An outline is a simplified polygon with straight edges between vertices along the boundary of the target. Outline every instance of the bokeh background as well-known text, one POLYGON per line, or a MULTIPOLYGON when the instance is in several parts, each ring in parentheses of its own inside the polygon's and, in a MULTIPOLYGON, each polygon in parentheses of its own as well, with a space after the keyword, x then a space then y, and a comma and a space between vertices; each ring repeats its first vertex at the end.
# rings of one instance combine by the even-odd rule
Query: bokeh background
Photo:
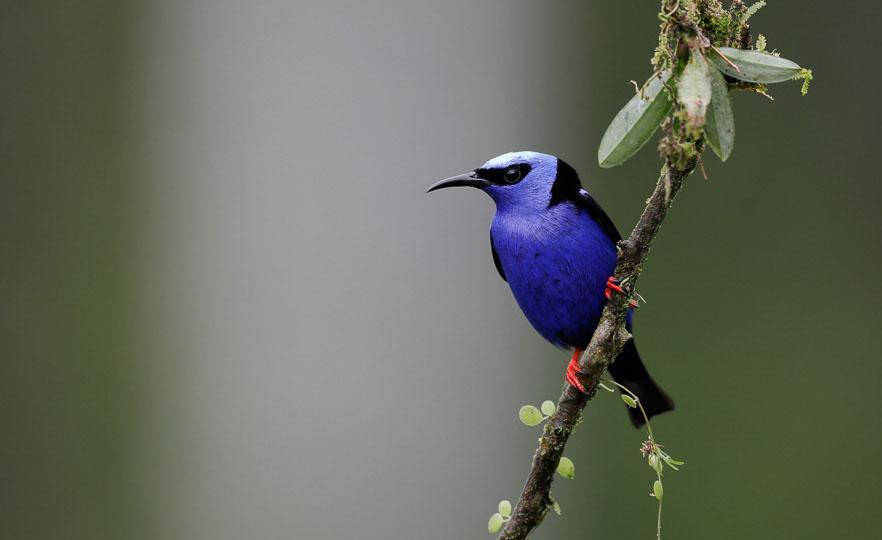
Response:
MULTIPOLYGON (((487 232, 493 205, 479 192, 457 189, 425 196, 425 186, 509 150, 536 149, 566 158, 625 232, 637 218, 660 165, 651 145, 620 169, 600 170, 594 155, 605 126, 632 91, 629 80, 645 80, 658 26, 655 3, 621 2, 266 2, 5 2, 0 10, 0 255, 0 537, 14 539, 487 538, 486 521, 500 499, 518 496, 539 431, 517 423, 517 408, 559 395, 566 358, 531 330, 491 264, 487 232)), ((649 302, 637 316, 637 340, 650 369, 678 403, 678 411, 654 422, 659 439, 688 466, 666 477, 665 535, 674 538, 870 538, 882 508, 879 283, 882 193, 879 144, 878 4, 867 2, 832 4, 776 0, 754 17, 753 28, 787 56, 814 69, 817 78, 806 98, 795 83, 773 86, 774 100, 736 94, 737 148, 726 166, 706 154, 708 180, 692 175, 661 232, 639 288, 649 302)), ((638 454, 643 435, 631 428, 619 399, 602 394, 589 408, 566 452, 577 464, 577 478, 553 486, 564 517, 549 516, 535 538, 651 538, 656 504, 647 496, 653 476, 638 454)))

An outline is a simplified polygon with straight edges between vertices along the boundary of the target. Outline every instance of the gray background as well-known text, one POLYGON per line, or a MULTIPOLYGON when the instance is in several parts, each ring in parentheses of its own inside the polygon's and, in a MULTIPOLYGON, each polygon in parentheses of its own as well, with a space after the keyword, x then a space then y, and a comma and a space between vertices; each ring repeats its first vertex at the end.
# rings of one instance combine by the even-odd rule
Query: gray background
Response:
MULTIPOLYGON (((651 145, 618 170, 599 170, 594 156, 603 128, 630 95, 628 79, 645 80, 658 26, 655 5, 521 2, 383 3, 94 2, 75 7, 24 2, 2 7, 0 24, 2 197, 0 292, 0 420, 3 426, 0 534, 10 538, 481 538, 497 500, 518 495, 538 433, 517 423, 518 406, 558 396, 566 357, 532 332, 491 264, 487 233, 493 205, 482 194, 463 189, 424 195, 426 185, 509 150, 531 149, 555 153, 570 162, 625 232, 636 219, 660 165, 651 145)), ((660 440, 688 466, 666 477, 665 532, 676 538, 871 537, 882 506, 878 320, 880 237, 877 133, 879 68, 873 60, 875 3, 829 6, 776 1, 756 15, 754 26, 788 57, 814 68, 818 80, 804 99, 795 82, 774 87, 775 103, 751 95, 735 95, 738 135, 735 153, 725 166, 707 154, 708 182, 694 174, 664 227, 639 288, 649 302, 637 316, 641 353, 680 409, 654 423, 660 440)), ((617 397, 602 395, 590 407, 566 452, 577 464, 577 479, 554 484, 565 515, 549 517, 535 537, 652 537, 656 505, 647 495, 653 477, 636 452, 643 435, 630 427, 617 397)))

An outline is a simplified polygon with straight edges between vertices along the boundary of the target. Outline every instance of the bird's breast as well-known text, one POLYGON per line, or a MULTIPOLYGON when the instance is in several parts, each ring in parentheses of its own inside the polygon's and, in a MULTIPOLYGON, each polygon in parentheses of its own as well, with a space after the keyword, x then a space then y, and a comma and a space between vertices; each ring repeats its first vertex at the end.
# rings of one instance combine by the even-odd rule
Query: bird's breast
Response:
POLYGON ((597 224, 585 216, 576 214, 560 217, 546 215, 530 218, 496 214, 491 229, 493 242, 514 297, 529 321, 541 335, 557 346, 585 346, 590 338, 599 319, 605 298, 603 293, 607 277, 613 273, 616 257, 614 245, 597 224))

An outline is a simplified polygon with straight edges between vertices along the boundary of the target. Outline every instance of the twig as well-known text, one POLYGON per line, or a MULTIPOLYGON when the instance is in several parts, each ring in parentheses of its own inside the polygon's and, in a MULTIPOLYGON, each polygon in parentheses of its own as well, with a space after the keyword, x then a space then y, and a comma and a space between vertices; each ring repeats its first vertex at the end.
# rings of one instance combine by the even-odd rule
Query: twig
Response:
MULTIPOLYGON (((642 453, 648 445, 649 457, 650 461, 654 457, 659 460, 658 453, 661 445, 656 440, 652 428, 650 420, 638 396, 632 391, 623 385, 613 380, 607 379, 606 381, 620 388, 623 393, 628 395, 633 399, 640 411, 645 421, 648 436, 648 440, 641 448, 642 453)), ((658 499, 656 536, 657 540, 661 540, 661 535, 662 499, 658 499)), ((657 468, 653 465, 653 469, 656 473, 657 479, 660 483, 662 479, 662 473, 661 468, 657 468)))
POLYGON ((704 166, 703 161, 700 154, 699 153, 698 160, 699 166, 703 177, 705 181, 708 181, 709 179, 704 166))
POLYGON ((670 162, 666 162, 651 196, 637 224, 627 239, 618 242, 619 254, 615 275, 625 290, 625 294, 616 295, 607 303, 588 347, 580 358, 579 367, 583 374, 580 378, 588 391, 587 395, 565 383, 554 414, 546 422, 540 444, 534 455, 531 469, 519 500, 499 537, 506 540, 525 539, 542 521, 553 504, 549 494, 553 476, 567 441, 589 400, 594 396, 603 373, 614 360, 630 336, 624 326, 628 302, 654 239, 670 207, 684 180, 695 168, 696 160, 692 159, 680 170, 670 162), (667 196, 666 183, 670 190, 667 196))
MULTIPOLYGON (((630 336, 624 326, 629 300, 633 295, 635 286, 656 235, 685 179, 696 167, 704 145, 703 136, 691 134, 676 118, 682 117, 682 106, 675 101, 674 110, 661 127, 663 135, 659 148, 664 164, 655 187, 637 223, 628 238, 618 243, 618 260, 614 274, 624 291, 607 302, 589 345, 579 360, 580 380, 588 392, 584 394, 565 382, 554 414, 546 421, 538 449, 534 453, 531 469, 519 499, 499 537, 500 540, 523 540, 541 523, 553 504, 550 494, 552 479, 568 439, 577 423, 585 406, 595 395, 603 373, 618 355, 630 336)), ((703 25, 720 18, 724 11, 720 2, 716 0, 681 6, 679 0, 662 0, 662 25, 659 41, 671 56, 671 64, 654 63, 655 69, 670 68, 674 74, 667 82, 671 97, 677 96, 676 81, 679 59, 668 47, 682 47, 698 36, 702 46, 709 46, 736 69, 741 70, 706 39, 705 35, 716 35, 703 25)), ((660 504, 656 532, 660 537, 661 509, 660 504)))
POLYGON ((710 48, 714 50, 725 62, 738 72, 740 73, 741 71, 738 65, 733 62, 716 47, 710 44, 710 48))

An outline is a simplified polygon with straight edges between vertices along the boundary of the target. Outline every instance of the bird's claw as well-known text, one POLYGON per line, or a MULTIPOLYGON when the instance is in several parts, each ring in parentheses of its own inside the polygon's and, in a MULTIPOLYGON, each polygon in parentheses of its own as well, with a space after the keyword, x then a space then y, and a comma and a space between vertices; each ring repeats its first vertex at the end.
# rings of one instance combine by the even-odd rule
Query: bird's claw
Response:
POLYGON ((568 365, 566 372, 566 379, 569 384, 577 389, 584 394, 588 393, 585 387, 579 379, 579 374, 584 374, 578 368, 578 361, 583 351, 579 349, 576 349, 568 365))
MULTIPOLYGON (((618 280, 614 276, 610 276, 607 281, 606 286, 604 293, 607 299, 611 299, 613 291, 618 292, 616 293, 624 294, 625 292, 619 284, 618 280)), ((633 299, 629 299, 628 306, 631 308, 635 308, 639 307, 637 300, 633 299)))

